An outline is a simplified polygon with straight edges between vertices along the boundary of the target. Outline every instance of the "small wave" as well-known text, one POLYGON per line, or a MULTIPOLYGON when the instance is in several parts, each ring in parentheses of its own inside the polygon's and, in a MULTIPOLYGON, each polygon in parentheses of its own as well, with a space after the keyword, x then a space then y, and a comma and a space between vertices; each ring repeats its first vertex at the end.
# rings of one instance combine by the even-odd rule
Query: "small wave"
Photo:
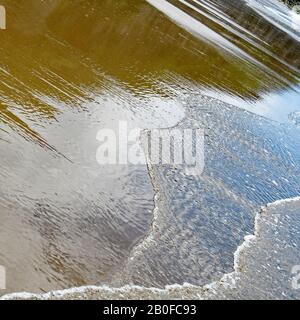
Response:
MULTIPOLYGON (((300 247, 300 238, 295 237, 297 243, 285 244, 284 253, 283 257, 277 249, 277 240, 282 241, 283 231, 291 226, 282 223, 288 218, 294 218, 293 215, 299 210, 300 202, 300 197, 295 198, 279 200, 262 208, 257 214, 255 219, 254 234, 246 236, 244 241, 237 249, 234 255, 234 272, 224 275, 221 280, 212 283, 202 287, 193 285, 186 283, 182 285, 175 284, 167 286, 162 289, 128 285, 121 288, 113 288, 106 286, 87 286, 58 291, 54 291, 44 294, 16 293, 3 296, 0 300, 25 299, 40 299, 45 300, 68 299, 146 299, 216 299, 257 299, 269 298, 276 299, 300 297, 300 293, 292 289, 289 282, 285 282, 287 270, 282 268, 290 259, 291 248, 300 247), (272 262, 277 261, 276 269, 278 273, 275 278, 270 276, 274 273, 272 262), (273 281, 276 285, 280 284, 274 292, 268 286, 273 281), (260 266, 261 258, 265 258, 267 253, 268 259, 264 261, 263 267, 260 266), (270 250, 265 250, 265 243, 268 243, 270 250), (271 232, 273 238, 269 238, 271 232)), ((300 231, 299 227, 294 229, 289 229, 291 239, 300 231)))

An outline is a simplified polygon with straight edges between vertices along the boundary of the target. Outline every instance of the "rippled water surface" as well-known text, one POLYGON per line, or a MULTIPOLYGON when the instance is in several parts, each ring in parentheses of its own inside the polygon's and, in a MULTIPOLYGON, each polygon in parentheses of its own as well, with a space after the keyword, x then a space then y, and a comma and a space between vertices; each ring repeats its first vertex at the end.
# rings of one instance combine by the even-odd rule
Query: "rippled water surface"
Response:
MULTIPOLYGON (((116 286, 131 284, 159 288, 176 283, 180 285, 186 282, 201 286, 217 280, 234 269, 234 253, 246 234, 252 234, 254 219, 259 207, 271 202, 300 195, 300 23, 297 16, 276 0, 219 1, 185 0, 122 0, 82 1, 76 0, 28 1, 2 0, 7 12, 7 30, 0 31, 0 262, 7 269, 7 292, 28 291, 37 293, 83 285, 106 284, 116 286), (139 166, 129 165, 101 166, 96 162, 97 132, 105 127, 117 130, 120 120, 127 120, 129 128, 139 127, 143 129, 196 126, 205 130, 205 170, 201 176, 186 176, 182 168, 167 165, 139 166)), ((300 224, 295 213, 294 222, 300 224)), ((260 264, 266 259, 262 254, 260 264)))

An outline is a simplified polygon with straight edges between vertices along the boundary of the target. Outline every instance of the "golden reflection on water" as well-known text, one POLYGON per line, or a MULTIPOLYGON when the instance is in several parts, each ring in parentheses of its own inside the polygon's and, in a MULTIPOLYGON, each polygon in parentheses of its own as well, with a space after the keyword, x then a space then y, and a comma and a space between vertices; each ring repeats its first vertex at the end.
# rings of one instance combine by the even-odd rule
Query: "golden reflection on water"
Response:
MULTIPOLYGON (((89 92, 102 86, 100 73, 106 73, 123 83, 138 94, 151 91, 159 93, 164 90, 156 84, 155 79, 171 81, 170 77, 182 76, 206 87, 218 89, 246 97, 259 97, 262 92, 275 89, 296 81, 299 75, 290 67, 299 68, 299 45, 289 37, 243 6, 243 14, 238 10, 230 10, 231 19, 258 36, 250 39, 261 46, 261 40, 268 41, 267 48, 288 64, 290 68, 267 55, 228 28, 209 19, 206 10, 202 9, 206 16, 184 8, 187 12, 208 25, 212 29, 223 35, 283 77, 278 79, 262 70, 228 55, 204 41, 198 40, 172 22, 144 1, 140 0, 115 2, 110 0, 96 1, 40 1, 32 0, 24 2, 10 0, 2 2, 7 7, 8 30, 1 33, 1 119, 17 125, 31 135, 30 130, 20 118, 12 114, 14 109, 18 109, 32 119, 36 115, 43 118, 53 118, 57 112, 61 111, 57 101, 80 108, 81 102, 89 97, 89 92), (52 104, 46 101, 45 97, 52 99, 52 104)), ((181 8, 182 3, 171 1, 181 8)), ((221 7, 226 14, 226 5, 221 7)))

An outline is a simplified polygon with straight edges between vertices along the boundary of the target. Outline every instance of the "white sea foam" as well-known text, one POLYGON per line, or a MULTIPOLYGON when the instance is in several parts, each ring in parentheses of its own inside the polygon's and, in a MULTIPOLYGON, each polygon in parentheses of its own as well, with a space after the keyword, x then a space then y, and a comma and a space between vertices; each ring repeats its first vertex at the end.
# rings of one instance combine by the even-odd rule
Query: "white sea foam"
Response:
POLYGON ((267 207, 272 207, 280 205, 285 204, 292 202, 298 202, 300 201, 300 197, 295 197, 293 198, 278 200, 272 203, 267 205, 267 207))
MULTIPOLYGON (((234 254, 234 272, 224 275, 220 280, 201 287, 186 283, 182 285, 176 284, 167 286, 163 289, 157 288, 147 288, 140 286, 129 285, 119 288, 113 288, 106 286, 86 286, 57 291, 53 291, 45 294, 17 293, 9 294, 2 297, 1 300, 22 299, 41 299, 45 300, 58 299, 164 299, 168 298, 173 299, 218 299, 222 298, 229 299, 234 297, 233 292, 239 292, 241 286, 245 286, 242 280, 244 276, 241 266, 245 262, 244 255, 255 248, 255 252, 259 251, 259 247, 258 242, 262 239, 260 228, 264 227, 261 221, 272 218, 267 216, 269 210, 278 208, 278 206, 282 206, 280 213, 282 215, 286 214, 286 205, 300 203, 300 197, 295 198, 283 199, 269 204, 259 210, 255 218, 254 231, 254 235, 247 235, 244 241, 237 249, 234 254)), ((247 296, 242 298, 248 298, 247 296)))

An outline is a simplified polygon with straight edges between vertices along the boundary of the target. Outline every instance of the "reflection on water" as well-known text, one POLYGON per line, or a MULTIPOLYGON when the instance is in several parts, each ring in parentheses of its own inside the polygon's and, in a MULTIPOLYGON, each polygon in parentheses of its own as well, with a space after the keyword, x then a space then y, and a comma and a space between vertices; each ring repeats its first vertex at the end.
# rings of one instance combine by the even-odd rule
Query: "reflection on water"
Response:
POLYGON ((247 0, 247 2, 251 8, 258 12, 262 17, 268 21, 278 28, 284 31, 290 35, 290 36, 299 41, 300 39, 300 29, 299 25, 300 21, 300 17, 296 13, 294 10, 290 10, 282 3, 270 0, 265 0, 261 1, 255 0, 247 0))
POLYGON ((238 107, 259 115, 266 118, 271 119, 277 122, 289 124, 294 123, 293 119, 293 115, 297 114, 300 110, 300 102, 299 98, 300 92, 300 88, 298 85, 289 88, 275 91, 272 91, 262 94, 259 99, 245 99, 241 98, 222 92, 203 89, 202 92, 206 95, 223 101, 238 107))
MULTIPOLYGON (((97 131, 102 128, 115 127, 119 119, 126 119, 132 127, 152 128, 174 126, 183 118, 185 105, 191 97, 203 92, 228 100, 235 105, 276 121, 287 122, 299 109, 300 45, 297 38, 299 33, 277 6, 268 12, 268 0, 264 0, 264 7, 250 1, 138 0, 73 1, 69 0, 37 1, 1 0, 7 11, 7 30, 0 32, 0 170, 0 263, 8 269, 8 291, 44 291, 85 284, 108 282, 123 269, 127 271, 128 281, 132 281, 128 256, 149 230, 153 217, 153 185, 146 167, 124 167, 102 168, 96 163, 97 131)), ((205 272, 199 275, 198 263, 194 258, 181 265, 182 260, 164 259, 172 264, 168 278, 149 272, 147 284, 161 285, 173 281, 196 281, 196 274, 201 284, 228 270, 233 250, 245 230, 249 231, 252 216, 247 216, 245 227, 237 236, 228 240, 230 244, 225 257, 221 257, 219 247, 214 247, 209 234, 201 256, 205 261, 205 272), (197 269, 193 277, 188 273, 178 274, 186 268, 197 269), (221 262, 214 274, 215 264, 209 264, 213 258, 221 262), (205 250, 209 250, 214 253, 205 257, 205 250)), ((215 194, 224 192, 227 205, 235 214, 242 212, 242 218, 251 209, 269 198, 290 195, 298 177, 296 173, 290 184, 271 194, 260 184, 264 182, 251 171, 251 187, 260 186, 261 198, 235 205, 229 195, 244 177, 231 178, 235 168, 231 167, 218 181, 195 181, 195 189, 203 182, 208 204, 215 194), (226 188, 216 191, 216 185, 229 184, 226 188)), ((191 243, 200 242, 198 233, 206 222, 195 217, 198 227, 181 233, 180 241, 188 251, 190 238, 194 239, 191 243)), ((156 257, 152 252, 140 265, 153 258, 153 267, 168 251, 168 246, 159 238, 161 248, 156 257)), ((177 202, 166 196, 166 212, 175 209, 177 202)), ((160 227, 168 229, 167 237, 177 228, 165 222, 160 227)), ((197 121, 210 130, 211 122, 196 117, 197 121)), ((282 168, 273 167, 274 175, 279 175, 286 170, 282 168)), ((244 126, 237 126, 231 129, 242 133, 244 126)), ((183 214, 182 224, 191 216, 183 214)), ((138 282, 142 276, 139 270, 136 276, 138 282)), ((217 112, 214 119, 224 119, 217 112)), ((298 154, 293 154, 296 168, 298 154)), ((266 159, 258 163, 264 167, 266 159)), ((208 110, 206 116, 216 112, 208 110)), ((200 251, 198 243, 193 249, 200 251)), ((166 185, 171 181, 161 181, 166 185)))

